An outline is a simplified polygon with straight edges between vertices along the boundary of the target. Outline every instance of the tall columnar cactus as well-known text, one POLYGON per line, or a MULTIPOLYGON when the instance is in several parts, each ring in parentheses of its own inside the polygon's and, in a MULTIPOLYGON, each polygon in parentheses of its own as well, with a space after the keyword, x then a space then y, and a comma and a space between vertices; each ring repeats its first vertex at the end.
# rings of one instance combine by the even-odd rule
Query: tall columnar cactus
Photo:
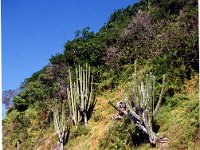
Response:
POLYGON ((161 103, 162 98, 164 89, 165 81, 165 75, 163 75, 162 83, 162 87, 159 96, 158 100, 155 100, 155 76, 151 74, 150 75, 146 75, 146 78, 142 81, 138 81, 136 70, 136 68, 135 67, 134 80, 134 84, 130 95, 125 97, 125 101, 127 106, 127 114, 130 119, 131 120, 135 122, 135 125, 149 136, 149 140, 152 145, 156 144, 156 134, 153 130, 153 128, 154 118, 156 114, 161 103))
POLYGON ((18 142, 17 140, 17 150, 20 150, 19 140, 18 142))
POLYGON ((78 109, 78 104, 77 102, 79 97, 78 95, 79 91, 78 86, 78 81, 72 83, 70 68, 69 71, 69 82, 70 80, 69 84, 70 82, 69 88, 67 88, 68 101, 70 113, 75 127, 77 128, 78 124, 80 120, 80 113, 78 109))
POLYGON ((64 148, 64 144, 66 140, 67 136, 68 135, 70 131, 69 130, 69 126, 67 124, 67 120, 66 115, 64 102, 62 105, 61 109, 61 113, 59 113, 59 110, 57 101, 55 101, 54 107, 53 118, 54 122, 54 126, 56 130, 58 138, 59 148, 59 150, 63 150, 64 148))
POLYGON ((78 123, 80 118, 79 116, 81 116, 83 121, 86 126, 88 125, 88 118, 90 111, 91 104, 92 106, 94 102, 93 89, 93 77, 91 74, 90 68, 86 63, 86 66, 84 70, 80 65, 78 66, 80 67, 76 68, 76 81, 72 83, 71 74, 70 69, 69 72, 69 76, 70 86, 68 90, 68 97, 70 112, 75 125, 76 127, 78 123))

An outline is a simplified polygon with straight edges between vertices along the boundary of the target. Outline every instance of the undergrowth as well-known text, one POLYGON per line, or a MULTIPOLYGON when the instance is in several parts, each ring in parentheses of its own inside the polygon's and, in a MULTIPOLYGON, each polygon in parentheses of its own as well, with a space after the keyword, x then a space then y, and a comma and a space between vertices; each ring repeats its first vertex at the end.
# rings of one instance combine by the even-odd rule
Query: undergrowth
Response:
POLYGON ((104 138, 100 142, 99 149, 103 150, 106 149, 108 150, 111 149, 127 150, 132 149, 132 147, 136 146, 136 147, 142 143, 147 143, 148 141, 148 136, 143 133, 135 127, 133 123, 132 124, 128 118, 124 118, 123 120, 119 121, 113 121, 113 125, 107 132, 104 138))
POLYGON ((160 126, 159 133, 160 135, 168 137, 169 141, 169 148, 173 150, 174 149, 195 149, 195 147, 194 140, 198 132, 199 124, 199 103, 198 98, 199 100, 199 94, 191 95, 178 94, 171 97, 167 98, 166 105, 161 108, 159 112, 157 117, 157 121, 160 126))

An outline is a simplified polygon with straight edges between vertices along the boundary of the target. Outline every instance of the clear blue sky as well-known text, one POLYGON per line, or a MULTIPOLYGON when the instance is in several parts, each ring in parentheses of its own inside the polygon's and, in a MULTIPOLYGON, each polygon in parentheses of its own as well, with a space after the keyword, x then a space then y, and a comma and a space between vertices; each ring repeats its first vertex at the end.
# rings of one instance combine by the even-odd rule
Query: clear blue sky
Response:
POLYGON ((82 29, 87 26, 90 26, 91 30, 97 32, 108 20, 113 11, 120 8, 124 8, 130 4, 133 4, 139 0, 2 0, 2 84, 2 90, 13 89, 18 88, 25 78, 30 77, 35 72, 39 70, 49 62, 49 58, 57 53, 62 53, 65 42, 74 38, 74 32, 79 29, 82 29))

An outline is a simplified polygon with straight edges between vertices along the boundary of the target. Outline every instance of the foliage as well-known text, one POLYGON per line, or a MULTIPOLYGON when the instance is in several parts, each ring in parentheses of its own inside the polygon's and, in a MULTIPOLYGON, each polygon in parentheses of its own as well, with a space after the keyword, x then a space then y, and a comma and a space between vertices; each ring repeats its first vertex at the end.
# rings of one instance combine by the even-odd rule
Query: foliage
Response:
MULTIPOLYGON (((5 118, 3 122, 4 130, 3 135, 4 135, 7 137, 3 137, 6 139, 7 143, 10 143, 10 145, 14 145, 19 141, 20 143, 24 142, 24 139, 27 139, 28 135, 28 134, 27 130, 30 124, 30 119, 26 117, 24 112, 20 112, 16 110, 15 110, 11 112, 6 119, 5 118), (6 136, 8 134, 9 132, 9 136, 6 136), (6 129, 8 130, 5 130, 6 129)), ((4 141, 5 143, 5 140, 4 141)))
POLYGON ((170 149, 182 149, 186 148, 195 149, 193 144, 191 145, 190 145, 198 132, 199 124, 198 119, 199 121, 199 109, 198 94, 194 95, 188 95, 178 94, 173 97, 168 97, 166 106, 161 108, 159 112, 156 120, 160 125, 159 134, 162 135, 169 137, 170 141, 170 149))
POLYGON ((66 64, 74 67, 75 66, 79 64, 80 65, 82 65, 86 63, 86 62, 92 65, 97 66, 101 65, 100 57, 101 59, 103 52, 104 49, 103 48, 102 40, 97 36, 95 36, 93 32, 89 32, 89 27, 85 27, 81 33, 82 34, 81 36, 76 38, 72 41, 68 41, 65 45, 64 54, 65 60, 67 60, 66 64))
POLYGON ((125 118, 120 122, 113 122, 113 126, 108 130, 105 137, 100 142, 100 146, 99 148, 103 150, 104 149, 112 149, 129 150, 133 148, 131 147, 136 147, 140 145, 140 144, 148 141, 148 137, 134 126, 129 119, 125 118))
POLYGON ((17 95, 19 91, 20 90, 10 90, 12 89, 3 91, 2 96, 2 103, 5 105, 6 109, 7 109, 13 105, 13 99, 16 95, 17 97, 17 95))
POLYGON ((20 111, 24 111, 29 107, 31 106, 38 101, 44 99, 46 96, 46 94, 44 94, 46 90, 47 89, 44 89, 42 84, 36 81, 34 82, 30 82, 28 86, 23 90, 15 97, 14 96, 13 103, 15 108, 20 111))
POLYGON ((21 85, 24 86, 23 84, 26 84, 24 85, 28 84, 29 82, 33 82, 38 80, 39 76, 43 73, 44 73, 46 66, 44 67, 40 70, 32 74, 33 75, 29 78, 26 78, 24 82, 24 83, 21 85))
POLYGON ((90 129, 84 125, 82 124, 81 124, 77 127, 79 128, 76 128, 72 129, 71 134, 71 138, 70 136, 71 139, 76 138, 82 135, 87 135, 89 133, 90 129))
MULTIPOLYGON (((94 76, 94 84, 96 91, 99 95, 106 91, 113 91, 131 81, 131 76, 134 71, 134 63, 137 58, 138 62, 138 70, 140 74, 147 73, 150 69, 156 77, 156 83, 162 84, 162 75, 166 73, 167 83, 166 94, 163 100, 163 106, 159 113, 156 121, 160 127, 159 134, 163 132, 172 140, 172 144, 170 148, 187 148, 196 149, 191 146, 197 133, 196 129, 197 121, 197 104, 196 97, 185 95, 184 94, 198 93, 197 85, 198 81, 194 75, 198 76, 199 71, 198 30, 198 0, 142 0, 139 2, 126 8, 114 11, 105 25, 95 34, 89 27, 76 31, 74 39, 65 43, 64 49, 63 53, 56 54, 49 59, 50 63, 27 79, 22 83, 20 91, 13 99, 13 105, 11 99, 6 98, 4 102, 9 108, 3 123, 3 145, 9 149, 15 149, 15 144, 19 141, 20 149, 31 149, 35 146, 46 144, 52 138, 55 144, 56 138, 52 133, 53 121, 53 99, 57 99, 62 102, 67 100, 67 90, 69 83, 68 69, 88 63, 94 76), (182 124, 183 128, 179 128, 176 124, 182 124), (42 141, 48 136, 47 141, 42 141), (174 118, 169 118, 171 114, 174 118), (177 127, 177 130, 172 130, 177 127)), ((144 143, 147 139, 142 140, 144 135, 133 126, 132 127, 127 120, 113 126, 105 136, 101 142, 101 149, 108 149, 113 148, 130 149, 134 145, 138 145, 138 148, 148 149, 144 143), (134 144, 139 138, 139 142, 134 144)), ((79 136, 89 136, 87 131, 82 126, 74 131, 72 140, 77 140, 79 136)), ((97 111, 103 113, 105 108, 103 108, 97 111)), ((103 115, 96 123, 105 118, 103 115)), ((72 75, 72 81, 75 80, 75 76, 72 75)), ((72 68, 72 74, 76 71, 72 68)))
POLYGON ((51 58, 49 60, 51 64, 60 64, 64 63, 65 65, 65 58, 63 54, 55 54, 55 56, 51 56, 51 58))
POLYGON ((198 4, 196 0, 161 0, 163 1, 157 0, 149 0, 149 2, 150 2, 152 6, 153 5, 157 7, 156 11, 152 12, 152 15, 155 20, 160 20, 164 18, 165 17, 169 17, 171 14, 171 16, 179 14, 182 9, 186 6, 186 7, 189 6, 197 6, 197 4, 198 4))

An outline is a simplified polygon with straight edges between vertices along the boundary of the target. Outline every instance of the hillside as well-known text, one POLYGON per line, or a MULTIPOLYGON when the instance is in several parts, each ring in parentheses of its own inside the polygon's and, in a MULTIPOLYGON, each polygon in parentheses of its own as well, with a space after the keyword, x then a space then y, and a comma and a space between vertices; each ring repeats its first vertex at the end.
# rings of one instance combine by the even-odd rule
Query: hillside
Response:
MULTIPOLYGON (((125 150, 134 149, 144 150, 149 149, 159 149, 161 146, 159 142, 163 138, 167 139, 167 145, 168 149, 198 149, 200 145, 199 116, 199 61, 198 28, 198 0, 143 0, 126 8, 115 11, 107 22, 97 33, 91 32, 89 26, 76 32, 74 39, 65 43, 63 54, 56 54, 49 59, 50 63, 42 69, 35 73, 29 78, 25 79, 19 90, 7 94, 2 101, 7 105, 8 109, 5 117, 3 121, 3 149, 7 150, 14 149, 59 149, 59 144, 64 142, 64 149, 74 150, 119 149, 125 150), (141 106, 141 102, 134 104, 135 97, 142 97, 139 91, 152 91, 153 95, 149 99, 153 98, 152 108, 148 110, 147 119, 152 122, 151 127, 156 136, 156 144, 150 144, 150 136, 141 130, 134 121, 130 119, 130 115, 125 115, 120 119, 110 119, 119 112, 111 105, 121 101, 125 101, 127 94, 134 109, 130 109, 127 113, 131 110, 139 113, 147 107, 141 106), (82 106, 82 102, 75 102, 76 108, 73 105, 73 96, 74 100, 83 86, 87 91, 85 95, 80 94, 80 98, 86 97, 90 104, 86 103, 87 110, 83 110, 82 106), (58 141, 58 128, 55 124, 60 124, 61 128, 67 135, 58 141), (136 85, 136 79, 141 81, 132 96, 131 92, 136 85), (154 107, 157 108, 157 103, 159 107, 154 118, 154 107), (80 71, 79 65, 83 67, 83 72, 80 71), (152 116, 148 117, 153 107, 152 116), (85 115, 88 120, 88 126, 85 120, 85 115), (82 84, 83 79, 83 84, 79 90, 79 84, 82 84), (165 76, 166 83, 162 82, 165 76), (57 116, 59 121, 54 121, 57 116)), ((141 123, 141 118, 138 117, 142 126, 147 127, 147 122, 141 123)))

